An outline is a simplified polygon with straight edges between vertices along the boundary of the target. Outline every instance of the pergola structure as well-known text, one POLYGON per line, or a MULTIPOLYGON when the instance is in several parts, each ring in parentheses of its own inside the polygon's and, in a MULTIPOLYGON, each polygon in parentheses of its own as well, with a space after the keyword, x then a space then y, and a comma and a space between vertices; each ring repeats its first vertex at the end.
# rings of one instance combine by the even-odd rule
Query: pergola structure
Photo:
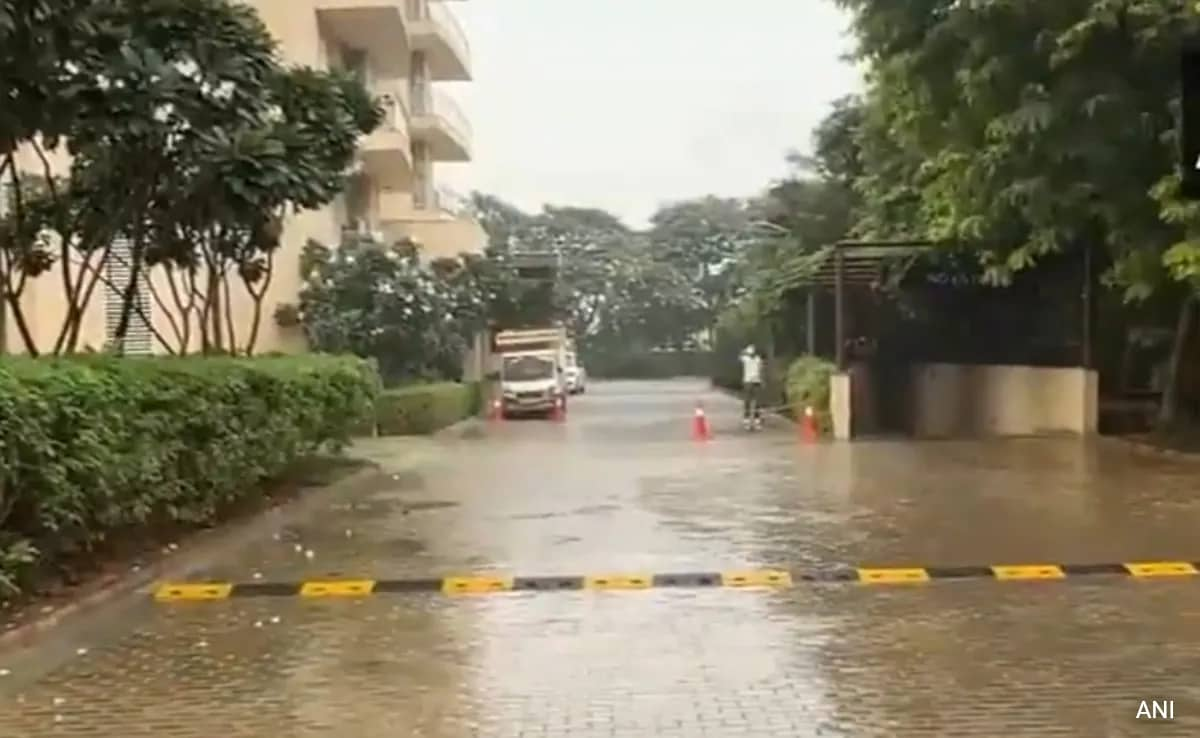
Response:
MULTIPOLYGON (((850 286, 871 287, 881 284, 890 267, 954 244, 927 240, 842 240, 830 245, 799 266, 805 273, 791 275, 790 284, 809 288, 806 307, 808 352, 815 353, 815 288, 833 288, 835 298, 835 351, 837 370, 844 371, 847 365, 846 346, 846 290, 850 286)), ((1091 248, 1083 249, 1084 271, 1081 298, 1083 302, 1082 350, 1080 366, 1091 369, 1092 298, 1092 259, 1091 248)))

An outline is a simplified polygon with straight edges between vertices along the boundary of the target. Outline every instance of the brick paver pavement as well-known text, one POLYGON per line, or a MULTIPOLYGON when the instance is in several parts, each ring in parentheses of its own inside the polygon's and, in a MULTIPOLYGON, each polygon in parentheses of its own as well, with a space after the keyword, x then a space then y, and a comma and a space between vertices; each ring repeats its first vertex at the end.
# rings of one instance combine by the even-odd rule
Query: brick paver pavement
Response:
MULTIPOLYGON (((957 581, 887 587, 800 583, 788 590, 664 589, 622 592, 511 593, 451 598, 436 594, 379 595, 363 600, 250 599, 159 605, 142 596, 112 622, 56 638, 19 660, 0 656, 0 736, 19 738, 50 736, 307 737, 630 736, 1120 736, 1200 734, 1200 690, 1188 679, 1200 662, 1200 577, 1149 581, 1115 578, 1038 582, 957 581), (1174 700, 1175 721, 1134 719, 1141 700, 1174 700)), ((403 470, 386 439, 358 447, 390 471, 374 489, 227 557, 210 574, 248 582, 333 574, 398 578, 496 569, 524 574, 710 570, 823 563, 952 564, 1200 559, 1196 467, 1132 457, 1112 448, 1062 440, 1001 443, 883 443, 805 448, 783 431, 753 437, 737 434, 733 407, 710 395, 717 437, 706 447, 688 440, 687 424, 695 385, 599 385, 572 409, 568 424, 509 423, 480 440, 453 442, 418 470, 403 470)))

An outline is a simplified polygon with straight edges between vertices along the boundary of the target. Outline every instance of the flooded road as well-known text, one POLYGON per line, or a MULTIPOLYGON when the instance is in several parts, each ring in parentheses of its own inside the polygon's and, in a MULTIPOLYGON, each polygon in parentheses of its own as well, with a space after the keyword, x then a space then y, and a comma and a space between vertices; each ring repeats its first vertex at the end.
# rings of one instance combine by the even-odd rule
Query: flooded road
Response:
MULTIPOLYGON (((1195 735, 1200 733, 1200 691, 1186 677, 1200 662, 1200 577, 1149 581, 1112 577, 1043 582, 952 581, 893 587, 801 582, 783 590, 653 589, 638 591, 509 592, 471 597, 382 593, 363 599, 252 598, 157 605, 144 593, 114 620, 7 664, 0 654, 0 736, 295 736, 464 738, 468 736, 876 736, 1195 735), (1175 719, 1152 724, 1135 718, 1142 700, 1173 700, 1175 719)), ((928 566, 1200 560, 1200 466, 1140 457, 1112 444, 1065 439, 982 442, 876 442, 806 445, 788 428, 747 435, 739 429, 739 405, 694 381, 598 384, 573 402, 565 424, 533 421, 492 425, 477 438, 421 442, 373 438, 352 449, 384 470, 375 484, 221 559, 206 576, 238 583, 334 578, 410 579, 494 572, 519 576, 826 568, 833 566, 928 566), (704 401, 715 435, 708 444, 690 440, 695 402, 704 401)))

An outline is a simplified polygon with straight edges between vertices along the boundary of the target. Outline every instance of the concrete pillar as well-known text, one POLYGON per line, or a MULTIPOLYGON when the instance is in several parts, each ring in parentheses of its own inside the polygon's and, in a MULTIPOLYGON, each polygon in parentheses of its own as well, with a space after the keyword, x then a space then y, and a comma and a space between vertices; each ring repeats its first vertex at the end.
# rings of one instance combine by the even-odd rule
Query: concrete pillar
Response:
POLYGON ((476 382, 481 381, 486 373, 487 351, 488 346, 486 331, 481 331, 474 336, 470 347, 464 357, 463 379, 467 382, 476 382))
POLYGON ((1083 435, 1093 435, 1098 433, 1099 409, 1099 371, 1089 369, 1084 372, 1083 426, 1082 431, 1083 435))
POLYGON ((838 371, 845 371, 847 362, 846 349, 846 304, 845 266, 844 251, 840 245, 835 245, 835 339, 836 343, 835 350, 836 364, 838 371))
POLYGON ((410 96, 411 110, 414 115, 425 115, 432 112, 432 87, 428 59, 423 51, 413 51, 410 62, 410 96))
POLYGON ((834 437, 837 440, 852 440, 852 378, 848 372, 837 372, 830 376, 830 407, 832 416, 834 437))
POLYGON ((428 144, 422 141, 416 141, 412 143, 413 165, 413 204, 415 209, 421 210, 432 209, 435 205, 435 189, 434 185, 432 159, 428 144))

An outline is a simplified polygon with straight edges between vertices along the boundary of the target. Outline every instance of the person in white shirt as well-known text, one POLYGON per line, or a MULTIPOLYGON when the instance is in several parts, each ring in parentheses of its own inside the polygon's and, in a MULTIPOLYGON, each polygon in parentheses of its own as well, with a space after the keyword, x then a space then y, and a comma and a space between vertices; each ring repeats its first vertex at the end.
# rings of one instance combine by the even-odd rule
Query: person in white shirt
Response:
POLYGON ((763 363, 754 346, 750 345, 743 352, 741 356, 742 369, 744 422, 748 427, 752 422, 757 425, 761 423, 761 412, 758 404, 762 385, 763 363))

